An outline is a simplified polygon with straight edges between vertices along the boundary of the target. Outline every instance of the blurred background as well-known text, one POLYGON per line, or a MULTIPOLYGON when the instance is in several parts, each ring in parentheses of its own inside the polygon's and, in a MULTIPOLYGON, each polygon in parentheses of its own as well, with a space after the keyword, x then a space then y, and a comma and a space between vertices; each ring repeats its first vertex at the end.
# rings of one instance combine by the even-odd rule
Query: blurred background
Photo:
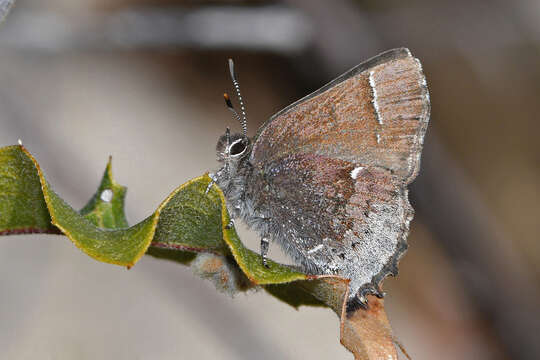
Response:
MULTIPOLYGON (((417 213, 409 239, 410 250, 401 263, 399 278, 385 281, 386 306, 394 332, 415 359, 540 359, 540 244, 539 240, 540 126, 540 2, 536 0, 375 1, 313 0, 263 1, 97 0, 19 0, 0 28, 0 146, 15 144, 19 138, 37 158, 55 190, 75 208, 81 208, 95 191, 110 153, 117 182, 128 186, 127 217, 132 225, 149 215, 177 185, 216 167, 214 144, 227 126, 240 129, 223 104, 222 92, 233 92, 225 59, 233 57, 247 108, 251 136, 265 119, 358 63, 385 50, 406 45, 423 63, 432 99, 432 116, 424 150, 421 174, 412 187, 412 201, 417 213)), ((90 259, 64 238, 52 235, 25 235, 0 238, 0 346, 5 359, 353 359, 339 343, 339 319, 328 309, 302 307, 298 311, 260 292, 230 298, 216 291, 211 283, 195 277, 189 268, 146 256, 130 271, 90 259)), ((243 229, 241 238, 257 251, 258 238, 243 229)), ((276 244, 270 250, 271 258, 284 259, 276 244)))

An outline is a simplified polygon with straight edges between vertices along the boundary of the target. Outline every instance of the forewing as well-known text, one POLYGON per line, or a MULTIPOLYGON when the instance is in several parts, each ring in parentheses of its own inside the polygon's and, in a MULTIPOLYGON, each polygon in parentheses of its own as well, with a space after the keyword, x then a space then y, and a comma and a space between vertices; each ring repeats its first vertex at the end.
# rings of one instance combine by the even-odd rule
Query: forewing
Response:
POLYGON ((424 75, 419 61, 412 56, 407 48, 389 50, 357 66, 320 89, 279 112, 262 126, 255 139, 251 156, 251 163, 258 167, 262 163, 279 159, 292 154, 314 154, 360 164, 385 168, 400 177, 407 183, 411 182, 418 172, 421 150, 430 112, 429 96, 424 75))

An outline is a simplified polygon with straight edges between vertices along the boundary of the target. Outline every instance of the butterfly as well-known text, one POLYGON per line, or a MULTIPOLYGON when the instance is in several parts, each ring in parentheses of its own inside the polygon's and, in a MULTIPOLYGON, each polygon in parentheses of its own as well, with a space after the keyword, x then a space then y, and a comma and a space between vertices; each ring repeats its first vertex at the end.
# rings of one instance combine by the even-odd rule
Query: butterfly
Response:
POLYGON ((224 192, 231 218, 241 219, 261 236, 261 260, 266 267, 270 241, 277 242, 301 269, 310 274, 331 274, 350 279, 348 307, 367 306, 367 295, 384 296, 379 285, 387 275, 397 275, 399 261, 408 247, 406 239, 414 212, 409 202, 407 186, 418 174, 422 147, 430 115, 430 99, 421 64, 405 47, 387 51, 358 65, 319 89, 278 112, 262 125, 253 138, 248 137, 246 113, 231 59, 229 69, 241 108, 241 115, 235 110, 229 97, 225 94, 226 104, 243 127, 243 133, 231 134, 229 129, 219 138, 216 149, 221 168, 209 176, 224 192))

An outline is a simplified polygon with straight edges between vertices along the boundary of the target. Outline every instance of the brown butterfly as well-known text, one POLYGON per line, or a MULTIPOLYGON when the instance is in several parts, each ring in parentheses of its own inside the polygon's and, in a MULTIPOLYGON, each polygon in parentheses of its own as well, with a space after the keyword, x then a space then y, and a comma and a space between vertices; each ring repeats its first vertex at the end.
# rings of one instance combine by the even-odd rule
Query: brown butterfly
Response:
POLYGON ((371 294, 381 297, 380 283, 388 275, 396 275, 398 262, 408 247, 406 240, 413 211, 408 199, 407 185, 418 175, 423 142, 430 115, 430 101, 426 82, 420 62, 405 47, 385 52, 360 64, 316 91, 275 114, 261 127, 252 139, 247 136, 247 123, 243 103, 231 60, 230 71, 241 105, 241 116, 235 111, 229 98, 225 95, 226 103, 243 126, 243 134, 230 134, 229 129, 219 140, 217 146, 218 160, 224 165, 211 177, 225 193, 231 218, 240 218, 261 235, 261 257, 265 265, 270 240, 276 241, 303 270, 311 274, 334 274, 350 279, 349 306, 366 305, 366 295, 371 294))

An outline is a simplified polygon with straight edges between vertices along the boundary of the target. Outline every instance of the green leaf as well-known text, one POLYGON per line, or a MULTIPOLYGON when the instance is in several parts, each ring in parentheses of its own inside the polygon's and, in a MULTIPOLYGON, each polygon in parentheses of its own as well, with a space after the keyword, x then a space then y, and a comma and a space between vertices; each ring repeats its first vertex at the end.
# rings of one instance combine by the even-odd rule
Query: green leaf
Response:
POLYGON ((111 164, 112 166, 112 157, 110 157, 100 184, 97 191, 85 206, 80 210, 80 214, 98 227, 110 229, 127 228, 128 226, 124 211, 124 202, 127 188, 116 183, 112 175, 111 164))
POLYGON ((18 150, 28 157, 33 163, 39 177, 44 198, 51 217, 51 223, 61 230, 73 243, 91 257, 101 261, 130 267, 138 261, 146 251, 152 238, 159 215, 159 209, 148 218, 128 229, 115 230, 98 228, 92 222, 76 211, 54 192, 46 180, 36 160, 22 145, 18 150))
POLYGON ((153 237, 159 214, 159 210, 141 222, 127 229, 105 229, 96 227, 92 222, 77 212, 55 193, 45 180, 44 193, 51 215, 52 221, 71 241, 88 255, 100 261, 131 267, 144 255, 153 237))
POLYGON ((156 258, 161 259, 173 261, 183 265, 189 265, 194 260, 197 255, 197 253, 172 249, 154 247, 150 246, 146 254, 156 258))
POLYGON ((6 184, 4 193, 10 196, 6 202, 2 201, 2 207, 6 207, 8 211, 3 211, 7 220, 0 231, 7 234, 25 231, 39 221, 39 231, 44 232, 50 229, 58 228, 78 247, 88 255, 100 261, 131 267, 144 255, 154 236, 160 213, 174 194, 182 191, 182 186, 168 197, 154 213, 141 222, 127 229, 123 209, 123 198, 126 190, 114 182, 108 165, 99 190, 80 213, 75 210, 56 194, 46 180, 37 162, 23 146, 14 146, 1 149, 0 154, 4 155, 0 164, 2 171, 0 181, 6 184), (105 189, 114 191, 109 203, 100 197, 105 189))
POLYGON ((222 200, 216 186, 206 193, 206 189, 211 179, 206 175, 189 181, 175 190, 164 202, 155 236, 152 242, 154 246, 165 248, 198 252, 212 252, 218 254, 228 254, 229 250, 223 239, 221 219, 223 208, 222 200))
POLYGON ((23 146, 11 146, 0 149, 0 207, 0 233, 6 234, 27 231, 54 232, 59 230, 84 252, 97 260, 130 267, 135 264, 151 245, 150 255, 193 266, 195 273, 214 282, 218 288, 231 294, 256 286, 267 286, 266 290, 274 296, 294 306, 327 304, 337 312, 341 309, 347 286, 344 278, 309 276, 290 267, 268 260, 269 269, 263 266, 260 255, 243 246, 234 228, 227 227, 230 221, 223 193, 215 184, 208 188, 211 180, 208 175, 193 179, 173 191, 162 203, 154 213, 138 224, 128 227, 124 212, 124 203, 126 188, 116 183, 112 175, 110 158, 97 191, 79 213, 55 193, 45 178, 37 162, 23 146))
MULTIPOLYGON (((306 280, 308 276, 289 267, 275 262, 269 259, 267 268, 263 266, 261 256, 245 247, 240 240, 234 228, 226 229, 226 226, 229 222, 229 216, 225 208, 223 212, 223 220, 224 240, 228 245, 238 265, 251 281, 259 285, 287 283, 292 281, 301 280, 306 280)), ((223 204, 225 204, 225 199, 222 198, 223 204)), ((223 195, 220 191, 222 197, 223 195)))
POLYGON ((51 219, 43 194, 39 177, 35 166, 31 159, 23 152, 21 146, 9 146, 0 149, 0 234, 39 233, 57 233, 58 231, 51 223, 51 219))

